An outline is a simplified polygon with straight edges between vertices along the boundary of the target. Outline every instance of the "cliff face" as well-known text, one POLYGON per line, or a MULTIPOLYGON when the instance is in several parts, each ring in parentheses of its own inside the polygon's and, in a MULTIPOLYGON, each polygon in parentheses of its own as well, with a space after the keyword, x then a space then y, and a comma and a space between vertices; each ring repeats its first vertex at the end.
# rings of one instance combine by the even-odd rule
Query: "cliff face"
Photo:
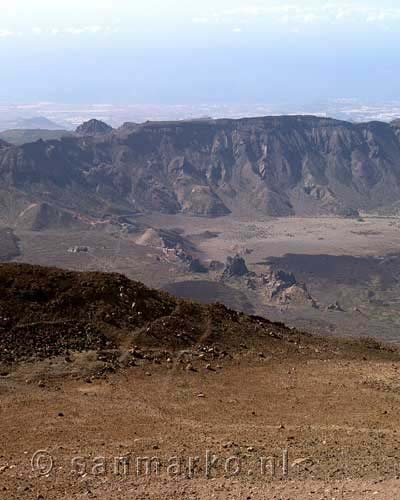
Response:
POLYGON ((10 144, 5 141, 1 139, 0 140, 0 149, 5 149, 5 148, 10 146, 10 144))
POLYGON ((348 214, 360 209, 372 210, 393 204, 400 199, 400 128, 395 125, 377 122, 354 124, 323 118, 298 116, 231 120, 126 124, 118 130, 102 135, 64 138, 59 141, 43 141, 0 150, 0 189, 23 191, 30 200, 53 202, 65 208, 94 213, 99 210, 149 210, 170 213, 215 216, 229 213, 258 214, 278 216, 299 215, 348 214))

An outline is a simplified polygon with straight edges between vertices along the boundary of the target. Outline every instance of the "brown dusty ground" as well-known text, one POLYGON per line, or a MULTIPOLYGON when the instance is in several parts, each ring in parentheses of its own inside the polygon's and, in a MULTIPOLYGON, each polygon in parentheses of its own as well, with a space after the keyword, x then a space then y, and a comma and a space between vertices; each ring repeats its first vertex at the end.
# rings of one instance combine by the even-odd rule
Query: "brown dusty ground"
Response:
POLYGON ((341 499, 396 499, 400 497, 399 465, 400 451, 400 406, 399 361, 365 356, 358 361, 338 354, 338 359, 309 359, 305 356, 273 359, 261 358, 256 352, 247 351, 221 363, 217 371, 211 371, 199 362, 195 372, 185 370, 178 363, 133 367, 101 379, 53 378, 55 368, 43 364, 25 365, 9 376, 0 379, 1 408, 0 413, 0 498, 5 500, 40 499, 178 499, 341 499), (54 460, 53 470, 47 475, 48 455, 37 459, 36 470, 32 470, 31 459, 37 450, 45 450, 54 460), (117 475, 114 469, 116 457, 128 457, 130 469, 117 475), (145 466, 138 458, 153 457, 160 462, 159 476, 154 465, 146 475, 145 466), (218 463, 206 470, 206 450, 218 458, 218 463), (283 474, 284 450, 288 450, 288 475, 283 474), (276 470, 273 477, 270 456, 275 456, 276 470), (200 457, 195 466, 189 466, 190 457, 200 457), (181 463, 178 471, 175 456, 181 463))
POLYGON ((198 243, 199 249, 210 259, 225 261, 226 256, 247 248, 253 251, 247 260, 251 265, 270 256, 280 257, 286 254, 331 255, 351 255, 355 256, 382 255, 398 251, 400 245, 399 218, 366 217, 362 222, 356 219, 347 219, 331 217, 309 218, 292 217, 288 218, 272 218, 258 219, 233 216, 221 217, 215 219, 190 217, 181 215, 157 215, 145 215, 138 220, 157 228, 169 229, 176 228, 183 230, 185 235, 197 235, 207 230, 218 234, 218 238, 204 239, 198 243))

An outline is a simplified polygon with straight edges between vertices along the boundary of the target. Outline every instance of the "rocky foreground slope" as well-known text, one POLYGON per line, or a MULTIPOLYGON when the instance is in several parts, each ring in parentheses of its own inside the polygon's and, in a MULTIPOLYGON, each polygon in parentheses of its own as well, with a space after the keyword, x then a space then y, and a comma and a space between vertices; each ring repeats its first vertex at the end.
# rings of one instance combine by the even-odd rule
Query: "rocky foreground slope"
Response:
POLYGON ((188 348, 200 344, 227 344, 231 347, 237 347, 246 339, 250 341, 267 336, 289 335, 290 331, 282 326, 260 318, 251 318, 227 309, 221 305, 206 306, 178 299, 166 293, 150 289, 121 275, 97 273, 77 273, 35 266, 12 264, 0 264, 0 361, 7 362, 33 358, 42 359, 74 351, 78 352, 92 350, 115 349, 122 346, 173 349, 188 348))
MULTIPOLYGON (((0 363, 11 364, 15 361, 45 359, 74 352, 95 351, 112 351, 129 352, 133 356, 127 361, 134 361, 136 348, 157 351, 165 361, 168 357, 168 353, 205 346, 218 346, 219 352, 260 346, 264 349, 279 352, 279 356, 286 354, 312 351, 320 352, 316 347, 333 352, 335 341, 324 341, 259 317, 251 317, 231 310, 220 304, 205 305, 176 298, 166 293, 150 289, 139 283, 117 274, 67 272, 63 270, 20 264, 0 264, 0 363)), ((373 343, 359 345, 355 342, 346 344, 350 353, 355 349, 358 354, 371 348, 380 351, 380 345, 373 343)))
POLYGON ((41 141, 16 147, 0 147, 0 192, 13 193, 15 204, 14 217, 33 203, 49 202, 68 210, 92 215, 146 211, 214 216, 233 213, 282 216, 330 214, 351 215, 360 210, 374 210, 394 204, 400 198, 400 128, 396 122, 391 124, 376 122, 357 124, 310 116, 284 116, 234 120, 208 120, 135 124, 127 123, 116 131, 96 120, 83 125, 74 136, 51 141, 41 141))

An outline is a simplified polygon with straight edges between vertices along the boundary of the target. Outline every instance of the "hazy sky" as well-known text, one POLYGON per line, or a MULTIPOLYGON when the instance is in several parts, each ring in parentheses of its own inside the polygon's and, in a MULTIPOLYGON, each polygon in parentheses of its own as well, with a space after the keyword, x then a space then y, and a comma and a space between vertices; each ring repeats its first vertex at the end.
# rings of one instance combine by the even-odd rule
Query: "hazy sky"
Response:
POLYGON ((400 0, 290 0, 286 1, 262 0, 254 1, 236 0, 0 0, 0 62, 2 69, 1 101, 64 100, 70 102, 87 102, 91 100, 106 102, 216 102, 296 100, 300 102, 339 97, 357 97, 380 100, 399 99, 400 79, 399 43, 400 39, 400 0))
POLYGON ((385 33, 398 30, 400 22, 400 5, 398 0, 291 0, 287 1, 263 0, 253 1, 237 0, 61 0, 0 0, 0 38, 39 38, 51 35, 55 37, 84 37, 90 35, 97 38, 105 37, 112 40, 122 36, 149 44, 165 39, 172 43, 185 37, 188 43, 206 43, 209 36, 224 43, 237 42, 237 38, 255 35, 254 31, 262 33, 267 40, 270 34, 283 32, 295 34, 326 33, 325 29, 339 36, 347 32, 368 33, 385 33))

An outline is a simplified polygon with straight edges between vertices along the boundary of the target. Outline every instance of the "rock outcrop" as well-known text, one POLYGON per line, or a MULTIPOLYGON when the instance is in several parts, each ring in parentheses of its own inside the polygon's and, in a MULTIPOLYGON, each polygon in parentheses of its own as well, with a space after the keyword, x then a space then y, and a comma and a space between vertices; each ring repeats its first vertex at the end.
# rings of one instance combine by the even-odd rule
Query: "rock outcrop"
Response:
POLYGON ((0 228, 0 262, 9 260, 14 258, 20 255, 19 243, 18 239, 11 228, 0 228))
POLYGON ((188 271, 197 274, 204 274, 208 272, 208 270, 206 266, 197 258, 193 258, 189 257, 188 260, 188 271))
POLYGON ((310 294, 305 284, 299 283, 293 274, 280 270, 275 270, 271 267, 267 267, 267 270, 261 274, 251 276, 247 281, 247 285, 249 289, 256 290, 262 293, 268 303, 276 305, 281 305, 304 306, 308 305, 317 308, 317 304, 310 294))
POLYGON ((237 255, 233 257, 228 257, 222 277, 223 280, 233 278, 239 278, 250 274, 245 261, 241 256, 237 255))
POLYGON ((76 129, 76 134, 84 136, 88 136, 103 135, 111 133, 113 130, 113 128, 104 122, 94 119, 92 119, 86 122, 85 122, 76 129))

